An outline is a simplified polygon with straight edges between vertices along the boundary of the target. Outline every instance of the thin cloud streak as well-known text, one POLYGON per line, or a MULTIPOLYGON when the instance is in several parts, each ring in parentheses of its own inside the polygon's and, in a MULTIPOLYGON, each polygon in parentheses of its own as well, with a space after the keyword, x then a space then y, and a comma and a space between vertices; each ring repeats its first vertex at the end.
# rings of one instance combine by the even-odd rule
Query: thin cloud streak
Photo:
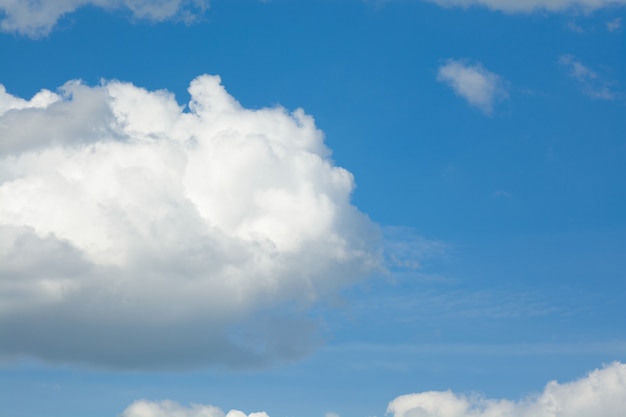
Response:
POLYGON ((562 12, 574 9, 579 9, 587 12, 613 6, 621 6, 626 5, 626 0, 427 0, 437 4, 443 7, 459 7, 463 8, 476 7, 485 7, 489 9, 509 13, 528 13, 540 11, 558 12, 562 12))
POLYGON ((584 65, 579 59, 572 55, 563 55, 559 57, 559 63, 568 70, 569 76, 575 80, 580 86, 584 94, 594 99, 607 100, 612 100, 618 97, 616 92, 612 91, 607 82, 596 72, 584 65))
POLYGON ((589 343, 547 343, 543 342, 527 343, 424 343, 406 344, 347 343, 323 347, 324 351, 341 353, 360 352, 374 353, 384 356, 391 356, 397 359, 399 355, 407 355, 411 356, 426 354, 456 355, 460 354, 478 356, 491 355, 502 356, 533 356, 556 355, 569 355, 598 354, 619 356, 626 355, 626 341, 613 341, 609 342, 589 343))

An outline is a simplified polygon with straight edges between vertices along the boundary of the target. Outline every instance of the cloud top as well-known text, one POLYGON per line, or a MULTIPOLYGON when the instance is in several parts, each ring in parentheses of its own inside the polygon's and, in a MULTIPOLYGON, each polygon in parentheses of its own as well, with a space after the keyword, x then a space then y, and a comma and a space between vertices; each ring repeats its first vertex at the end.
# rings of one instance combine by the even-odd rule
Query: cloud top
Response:
POLYGON ((270 417, 264 412, 255 412, 248 414, 238 410, 231 410, 225 414, 222 410, 217 407, 209 405, 192 404, 188 407, 182 406, 176 402, 167 400, 159 402, 153 402, 142 400, 135 402, 125 409, 120 417, 270 417))
POLYGON ((300 355, 308 349, 313 325, 261 314, 288 305, 306 306, 328 293, 355 283, 380 267, 377 226, 349 202, 355 181, 348 171, 334 165, 314 120, 300 109, 290 113, 282 108, 246 109, 224 90, 218 77, 203 75, 192 81, 189 88, 191 100, 186 111, 168 91, 148 91, 128 83, 112 81, 93 88, 72 80, 55 93, 44 90, 28 101, 0 91, 0 266, 0 352, 6 355, 26 354, 49 360, 82 362, 121 367, 174 367, 213 363, 236 367, 300 355))
POLYGON ((434 391, 405 395, 398 397, 389 403, 387 412, 394 417, 561 417, 587 417, 592 416, 621 417, 626 406, 626 364, 617 362, 600 369, 596 369, 583 378, 572 382, 561 384, 555 381, 548 383, 542 393, 518 402, 488 399, 478 395, 461 395, 448 391, 444 392, 434 391))
POLYGON ((455 93, 463 98, 471 105, 478 108, 484 113, 488 115, 492 114, 494 104, 508 97, 506 84, 500 76, 487 70, 480 64, 469 64, 463 61, 449 60, 446 64, 441 66, 438 71, 437 80, 448 85, 453 89, 455 93))
POLYGON ((96 7, 107 10, 123 10, 131 13, 134 18, 158 22, 174 19, 190 22, 194 20, 205 11, 208 6, 208 0, 163 0, 155 1, 133 0, 41 0, 31 1, 9 0, 0 0, 0 30, 36 38, 48 35, 60 18, 82 7, 89 6, 96 7))

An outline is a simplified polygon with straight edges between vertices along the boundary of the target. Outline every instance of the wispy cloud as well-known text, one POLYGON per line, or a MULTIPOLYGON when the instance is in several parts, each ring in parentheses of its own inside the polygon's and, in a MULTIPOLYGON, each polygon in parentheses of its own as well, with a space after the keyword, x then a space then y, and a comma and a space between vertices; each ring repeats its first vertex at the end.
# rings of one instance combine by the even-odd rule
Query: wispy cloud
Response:
POLYGON ((405 369, 410 368, 409 364, 402 362, 404 358, 430 354, 445 355, 495 356, 553 356, 594 354, 616 356, 626 355, 626 341, 613 341, 609 342, 585 343, 555 343, 547 342, 521 343, 429 343, 395 344, 353 343, 324 347, 325 351, 348 353, 348 355, 360 352, 374 353, 379 356, 394 358, 404 365, 405 369))
POLYGON ((493 113, 493 108, 495 103, 504 99, 508 98, 508 93, 506 83, 501 76, 489 71, 480 64, 470 64, 463 61, 454 60, 450 60, 438 69, 437 80, 448 85, 454 90, 456 94, 462 97, 471 105, 478 108, 485 114, 490 115, 493 113))
POLYGON ((618 17, 606 23, 607 30, 610 32, 614 32, 620 29, 622 24, 622 18, 618 17))
POLYGON ((616 98, 617 94, 610 87, 609 83, 604 80, 599 74, 583 64, 579 59, 572 55, 562 55, 559 59, 559 63, 566 68, 570 77, 577 81, 583 92, 591 98, 605 100, 612 100, 616 98))
POLYGON ((572 20, 568 22, 566 26, 568 30, 569 30, 576 33, 581 33, 581 34, 585 32, 585 30, 581 25, 576 22, 572 20))
POLYGON ((499 198, 503 198, 508 199, 512 198, 513 194, 511 192, 503 190, 497 190, 492 193, 493 198, 494 197, 499 198))
POLYGON ((509 13, 526 13, 543 10, 554 12, 558 12, 565 11, 569 9, 580 9, 586 11, 591 11, 610 6, 626 4, 626 0, 428 0, 445 7, 461 7, 465 8, 469 7, 478 6, 509 13))
MULTIPOLYGON (((499 320, 516 319, 578 313, 575 307, 563 305, 556 305, 548 300, 545 295, 525 292, 509 292, 490 290, 484 290, 470 291, 451 288, 448 282, 444 288, 431 289, 423 288, 418 292, 404 293, 400 290, 397 294, 387 295, 380 295, 372 300, 360 300, 353 303, 352 308, 364 311, 372 309, 383 312, 379 317, 373 318, 375 323, 378 319, 382 322, 396 321, 401 322, 425 322, 432 321, 434 317, 446 320, 469 320, 480 319, 499 320)), ((435 283, 440 284, 443 280, 435 283)))
POLYGON ((408 227, 392 226, 386 226, 382 228, 384 239, 384 253, 387 268, 391 270, 415 270, 420 268, 422 261, 429 258, 446 256, 452 250, 452 246, 445 242, 438 240, 428 239, 420 235, 414 230, 408 227))
POLYGON ((107 10, 129 10, 135 18, 159 22, 166 20, 173 19, 190 22, 198 18, 208 8, 209 0, 166 0, 156 1, 134 0, 52 0, 30 1, 0 0, 0 30, 36 38, 48 35, 57 23, 60 18, 84 6, 98 7, 107 10))

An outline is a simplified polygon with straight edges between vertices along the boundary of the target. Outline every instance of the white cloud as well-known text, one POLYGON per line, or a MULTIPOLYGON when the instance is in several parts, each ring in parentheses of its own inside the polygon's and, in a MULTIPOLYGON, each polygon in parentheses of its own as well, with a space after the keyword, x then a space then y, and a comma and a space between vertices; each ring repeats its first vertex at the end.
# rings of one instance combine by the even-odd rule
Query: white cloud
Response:
POLYGON ((440 67, 438 71, 437 80, 447 84, 454 90, 456 94, 464 98, 469 104, 478 108, 486 114, 491 114, 493 111, 493 106, 495 102, 507 98, 508 94, 505 81, 500 76, 489 71, 479 64, 471 65, 461 61, 449 60, 446 64, 440 67))
MULTIPOLYGON (((504 399, 487 399, 477 394, 467 395, 456 394, 450 391, 431 391, 399 396, 388 404, 387 415, 393 417, 588 417, 592 416, 611 417, 623 417, 626 406, 626 364, 616 362, 600 369, 594 370, 578 380, 561 384, 555 381, 549 382, 541 394, 531 396, 519 401, 512 401, 504 399)), ((243 411, 232 410, 225 414, 221 409, 211 405, 193 404, 186 408, 173 401, 154 402, 141 400, 135 402, 125 409, 120 417, 270 417, 264 411, 246 415, 243 411)), ((336 413, 328 412, 325 417, 339 417, 336 413)))
POLYGON ((607 30, 610 32, 614 32, 619 30, 621 27, 622 22, 622 18, 618 17, 606 23, 607 30))
POLYGON ((559 12, 571 9, 580 9, 586 11, 591 11, 606 7, 624 5, 626 5, 626 0, 428 0, 445 7, 461 7, 465 8, 469 7, 478 6, 486 7, 490 9, 511 13, 526 13, 544 10, 552 12, 559 12))
POLYGON ((37 38, 49 34, 60 18, 84 6, 91 6, 109 10, 127 10, 136 18, 159 22, 170 19, 181 19, 188 22, 192 21, 208 7, 208 0, 162 0, 156 1, 134 0, 37 0, 33 1, 13 0, 0 0, 0 31, 15 33, 37 38))
POLYGON ((616 362, 601 369, 594 370, 584 377, 572 382, 561 384, 555 381, 548 383, 542 393, 517 402, 506 400, 487 399, 478 395, 460 395, 449 391, 443 392, 433 391, 399 396, 388 404, 388 413, 395 417, 588 417, 592 416, 613 417, 622 417, 626 408, 626 364, 616 362))
POLYGON ((576 22, 572 20, 573 21, 569 21, 566 26, 570 31, 577 33, 585 33, 585 29, 580 25, 576 22))
POLYGON ((316 324, 276 313, 276 308, 306 311, 306 306, 326 294, 349 285, 382 267, 378 227, 349 203, 355 180, 349 172, 334 165, 312 118, 299 109, 290 114, 281 108, 246 110, 221 87, 219 77, 200 76, 191 83, 189 110, 185 111, 167 91, 149 91, 115 80, 94 88, 70 81, 55 94, 44 90, 28 101, 0 92, 0 237, 0 354, 29 355, 49 360, 138 368, 194 366, 211 363, 235 367, 252 366, 272 359, 298 357, 310 348, 316 324))
POLYGON ((597 78, 597 74, 582 64, 579 60, 574 57, 570 55, 564 55, 560 57, 559 62, 563 65, 569 67, 570 71, 570 75, 577 80, 583 82, 597 78))
POLYGON ((159 402, 153 402, 142 400, 135 402, 125 409, 120 417, 270 417, 264 412, 255 412, 248 414, 238 410, 232 410, 225 414, 222 410, 214 406, 208 405, 192 404, 188 407, 182 406, 176 402, 167 400, 159 402))
POLYGON ((4 86, 0 84, 0 115, 12 109, 37 108, 44 108, 55 102, 61 100, 60 96, 48 90, 42 90, 29 100, 25 100, 8 94, 4 86))
POLYGON ((570 76, 578 82, 581 87, 583 92, 590 97, 596 99, 611 100, 616 98, 616 93, 612 91, 607 82, 602 79, 599 74, 582 64, 582 62, 577 58, 571 55, 562 55, 559 59, 559 63, 565 67, 568 71, 570 76))
POLYGON ((384 252, 387 258, 384 263, 396 272, 400 270, 416 270, 421 268, 421 262, 425 259, 446 256, 452 249, 448 243, 441 241, 428 239, 420 235, 414 230, 410 228, 398 226, 385 226, 382 230, 384 236, 385 248, 384 252))

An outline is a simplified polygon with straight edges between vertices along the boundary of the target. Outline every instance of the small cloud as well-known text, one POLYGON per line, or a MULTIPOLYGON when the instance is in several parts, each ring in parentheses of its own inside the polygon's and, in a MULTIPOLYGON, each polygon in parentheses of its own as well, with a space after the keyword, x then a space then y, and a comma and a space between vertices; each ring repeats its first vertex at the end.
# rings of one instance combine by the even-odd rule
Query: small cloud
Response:
POLYGON ((501 190, 496 190, 492 195, 497 198, 502 198, 509 199, 513 196, 512 195, 510 192, 501 190))
POLYGON ((622 18, 618 17, 606 23, 607 30, 610 32, 614 32, 620 29, 621 28, 622 18))
POLYGON ((130 11, 134 18, 158 22, 169 20, 181 20, 187 23, 191 23, 204 13, 208 7, 208 0, 163 0, 154 2, 137 0, 68 0, 42 1, 22 1, 0 0, 0 32, 14 33, 33 38, 39 38, 47 36, 62 17, 75 11, 83 6, 92 6, 101 8, 105 10, 121 10, 130 11))
POLYGON ((578 33, 584 33, 585 31, 582 26, 581 26, 577 23, 574 21, 569 21, 567 24, 567 29, 573 32, 578 33))
POLYGON ((457 170, 457 168, 453 165, 449 164, 445 166, 444 166, 442 170, 441 176, 444 178, 448 178, 452 177, 456 174, 457 170))
POLYGON ((452 250, 449 244, 442 241, 432 240, 425 238, 409 227, 387 226, 382 228, 384 239, 385 265, 392 270, 416 270, 421 268, 421 262, 425 259, 436 257, 445 256, 452 250))
POLYGON ((493 107, 496 102, 508 98, 506 83, 500 76, 487 70, 480 64, 471 65, 461 61, 450 60, 438 69, 437 80, 446 84, 452 88, 456 94, 462 97, 471 105, 481 110, 485 114, 490 116, 493 112, 493 107))
POLYGON ((571 55, 564 55, 560 57, 559 62, 563 65, 569 67, 571 76, 579 81, 584 82, 593 79, 597 79, 597 73, 591 70, 587 67, 582 64, 578 59, 571 55))
POLYGON ((599 74, 583 64, 580 60, 572 55, 562 55, 559 59, 559 63, 567 69, 570 77, 577 81, 581 87, 583 92, 588 96, 595 99, 612 100, 616 98, 617 94, 609 88, 608 83, 602 79, 599 74))
POLYGON ((325 417, 340 417, 339 414, 332 412, 327 412, 326 414, 325 412, 325 417))

